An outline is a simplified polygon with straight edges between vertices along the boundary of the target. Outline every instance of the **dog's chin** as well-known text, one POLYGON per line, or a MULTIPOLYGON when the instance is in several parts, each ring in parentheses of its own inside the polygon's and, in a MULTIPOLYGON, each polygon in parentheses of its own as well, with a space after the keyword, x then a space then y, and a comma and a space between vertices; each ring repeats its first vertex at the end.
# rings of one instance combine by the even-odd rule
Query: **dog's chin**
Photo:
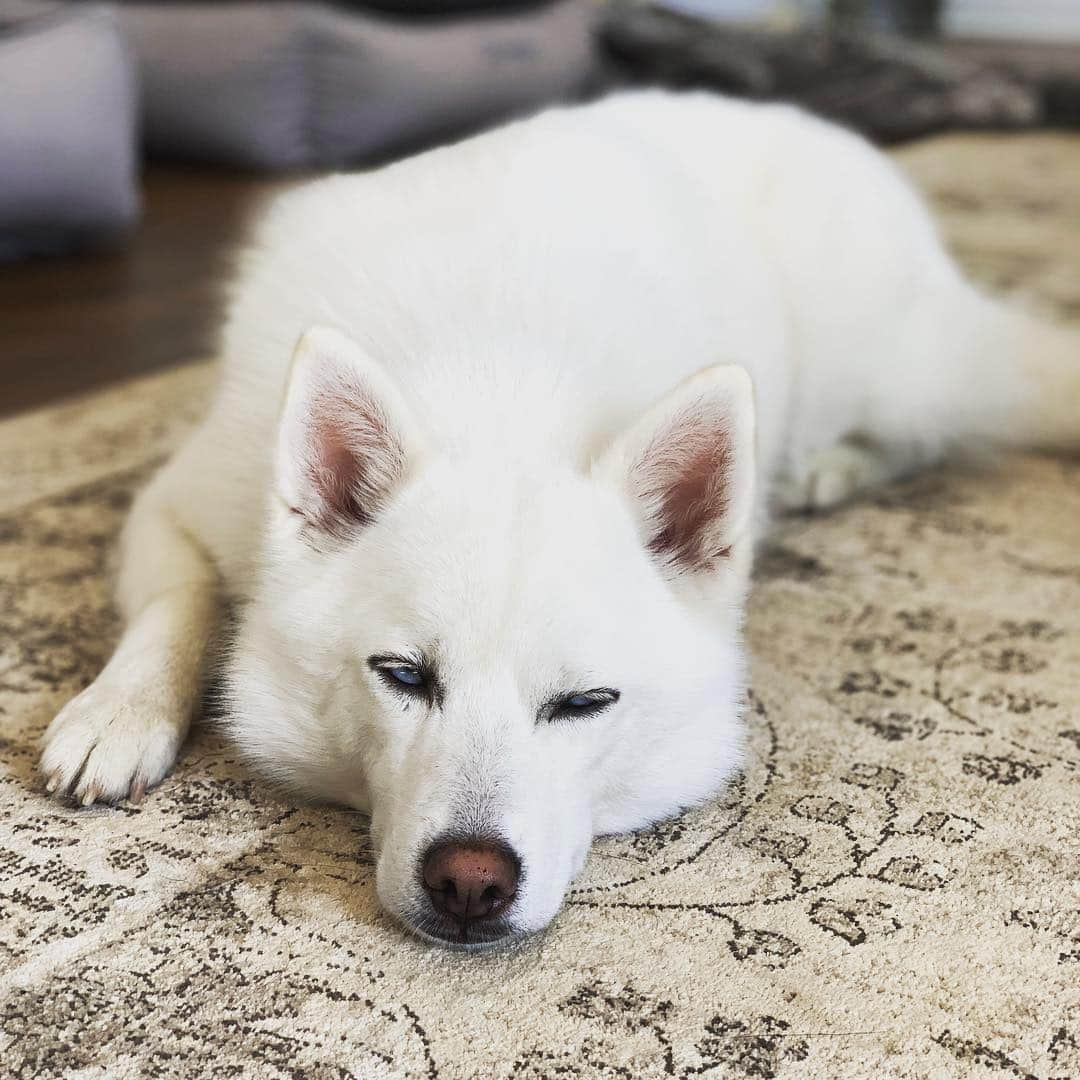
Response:
POLYGON ((527 937, 527 932, 514 924, 512 920, 499 918, 478 923, 463 924, 433 912, 420 914, 399 915, 399 920, 410 933, 421 940, 448 950, 464 952, 476 952, 508 947, 527 937))

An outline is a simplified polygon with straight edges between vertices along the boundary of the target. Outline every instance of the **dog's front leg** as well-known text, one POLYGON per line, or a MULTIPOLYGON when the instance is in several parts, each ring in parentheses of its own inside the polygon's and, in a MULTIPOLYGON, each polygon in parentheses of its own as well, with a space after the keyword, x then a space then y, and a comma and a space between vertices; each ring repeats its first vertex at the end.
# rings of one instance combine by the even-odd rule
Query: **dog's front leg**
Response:
POLYGON ((49 792, 70 796, 84 805, 127 798, 136 802, 169 771, 185 736, 200 687, 205 652, 219 616, 220 584, 212 563, 197 541, 180 526, 159 477, 136 502, 124 532, 118 601, 128 624, 115 652, 95 681, 61 710, 45 732, 41 765, 49 792))

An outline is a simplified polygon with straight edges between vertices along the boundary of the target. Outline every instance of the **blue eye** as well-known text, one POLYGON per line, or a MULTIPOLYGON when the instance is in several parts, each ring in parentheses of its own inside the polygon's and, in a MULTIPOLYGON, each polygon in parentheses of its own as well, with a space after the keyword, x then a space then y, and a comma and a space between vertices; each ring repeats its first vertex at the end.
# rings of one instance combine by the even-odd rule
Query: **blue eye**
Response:
POLYGON ((412 687, 417 687, 423 684, 423 679, 420 673, 416 669, 409 667, 392 667, 394 668, 383 669, 394 679, 405 686, 412 687))
POLYGON ((437 688, 434 678, 427 667, 419 661, 414 662, 402 657, 388 654, 375 656, 368 658, 368 665, 391 690, 412 696, 430 696, 437 688))
POLYGON ((580 709, 587 707, 594 702, 586 695, 580 694, 567 698, 563 704, 569 708, 580 709))

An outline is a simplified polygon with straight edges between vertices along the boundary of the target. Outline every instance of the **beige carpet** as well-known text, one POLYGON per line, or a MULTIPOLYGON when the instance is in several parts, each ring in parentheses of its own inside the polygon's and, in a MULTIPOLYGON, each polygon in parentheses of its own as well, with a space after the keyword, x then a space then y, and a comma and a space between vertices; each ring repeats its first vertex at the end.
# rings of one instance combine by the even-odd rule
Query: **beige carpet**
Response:
MULTIPOLYGON (((78 811, 44 799, 35 776, 36 739, 55 709, 97 671, 116 629, 107 605, 107 558, 131 492, 196 415, 211 372, 196 366, 0 426, 0 1059, 5 1075, 104 1077, 1074 1077, 1080 1075, 1080 463, 1018 457, 998 475, 931 474, 825 518, 790 523, 761 562, 748 633, 755 654, 751 762, 727 797, 646 834, 599 843, 565 910, 547 934, 509 953, 462 957, 406 939, 377 909, 363 823, 348 812, 293 807, 250 776, 213 734, 197 734, 174 775, 140 807, 78 811)), ((1080 138, 949 138, 909 150, 903 158, 931 190, 964 261, 996 285, 1030 292, 1063 315, 1080 319, 1080 138)))

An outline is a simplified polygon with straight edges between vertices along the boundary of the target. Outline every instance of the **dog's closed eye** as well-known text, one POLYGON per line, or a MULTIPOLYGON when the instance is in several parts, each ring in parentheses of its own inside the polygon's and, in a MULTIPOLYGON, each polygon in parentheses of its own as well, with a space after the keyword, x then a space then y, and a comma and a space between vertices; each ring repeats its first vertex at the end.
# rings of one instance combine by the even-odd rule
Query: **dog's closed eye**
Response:
POLYGON ((620 691, 609 688, 596 688, 553 698, 541 710, 539 718, 550 721, 592 717, 614 705, 620 699, 620 691))

